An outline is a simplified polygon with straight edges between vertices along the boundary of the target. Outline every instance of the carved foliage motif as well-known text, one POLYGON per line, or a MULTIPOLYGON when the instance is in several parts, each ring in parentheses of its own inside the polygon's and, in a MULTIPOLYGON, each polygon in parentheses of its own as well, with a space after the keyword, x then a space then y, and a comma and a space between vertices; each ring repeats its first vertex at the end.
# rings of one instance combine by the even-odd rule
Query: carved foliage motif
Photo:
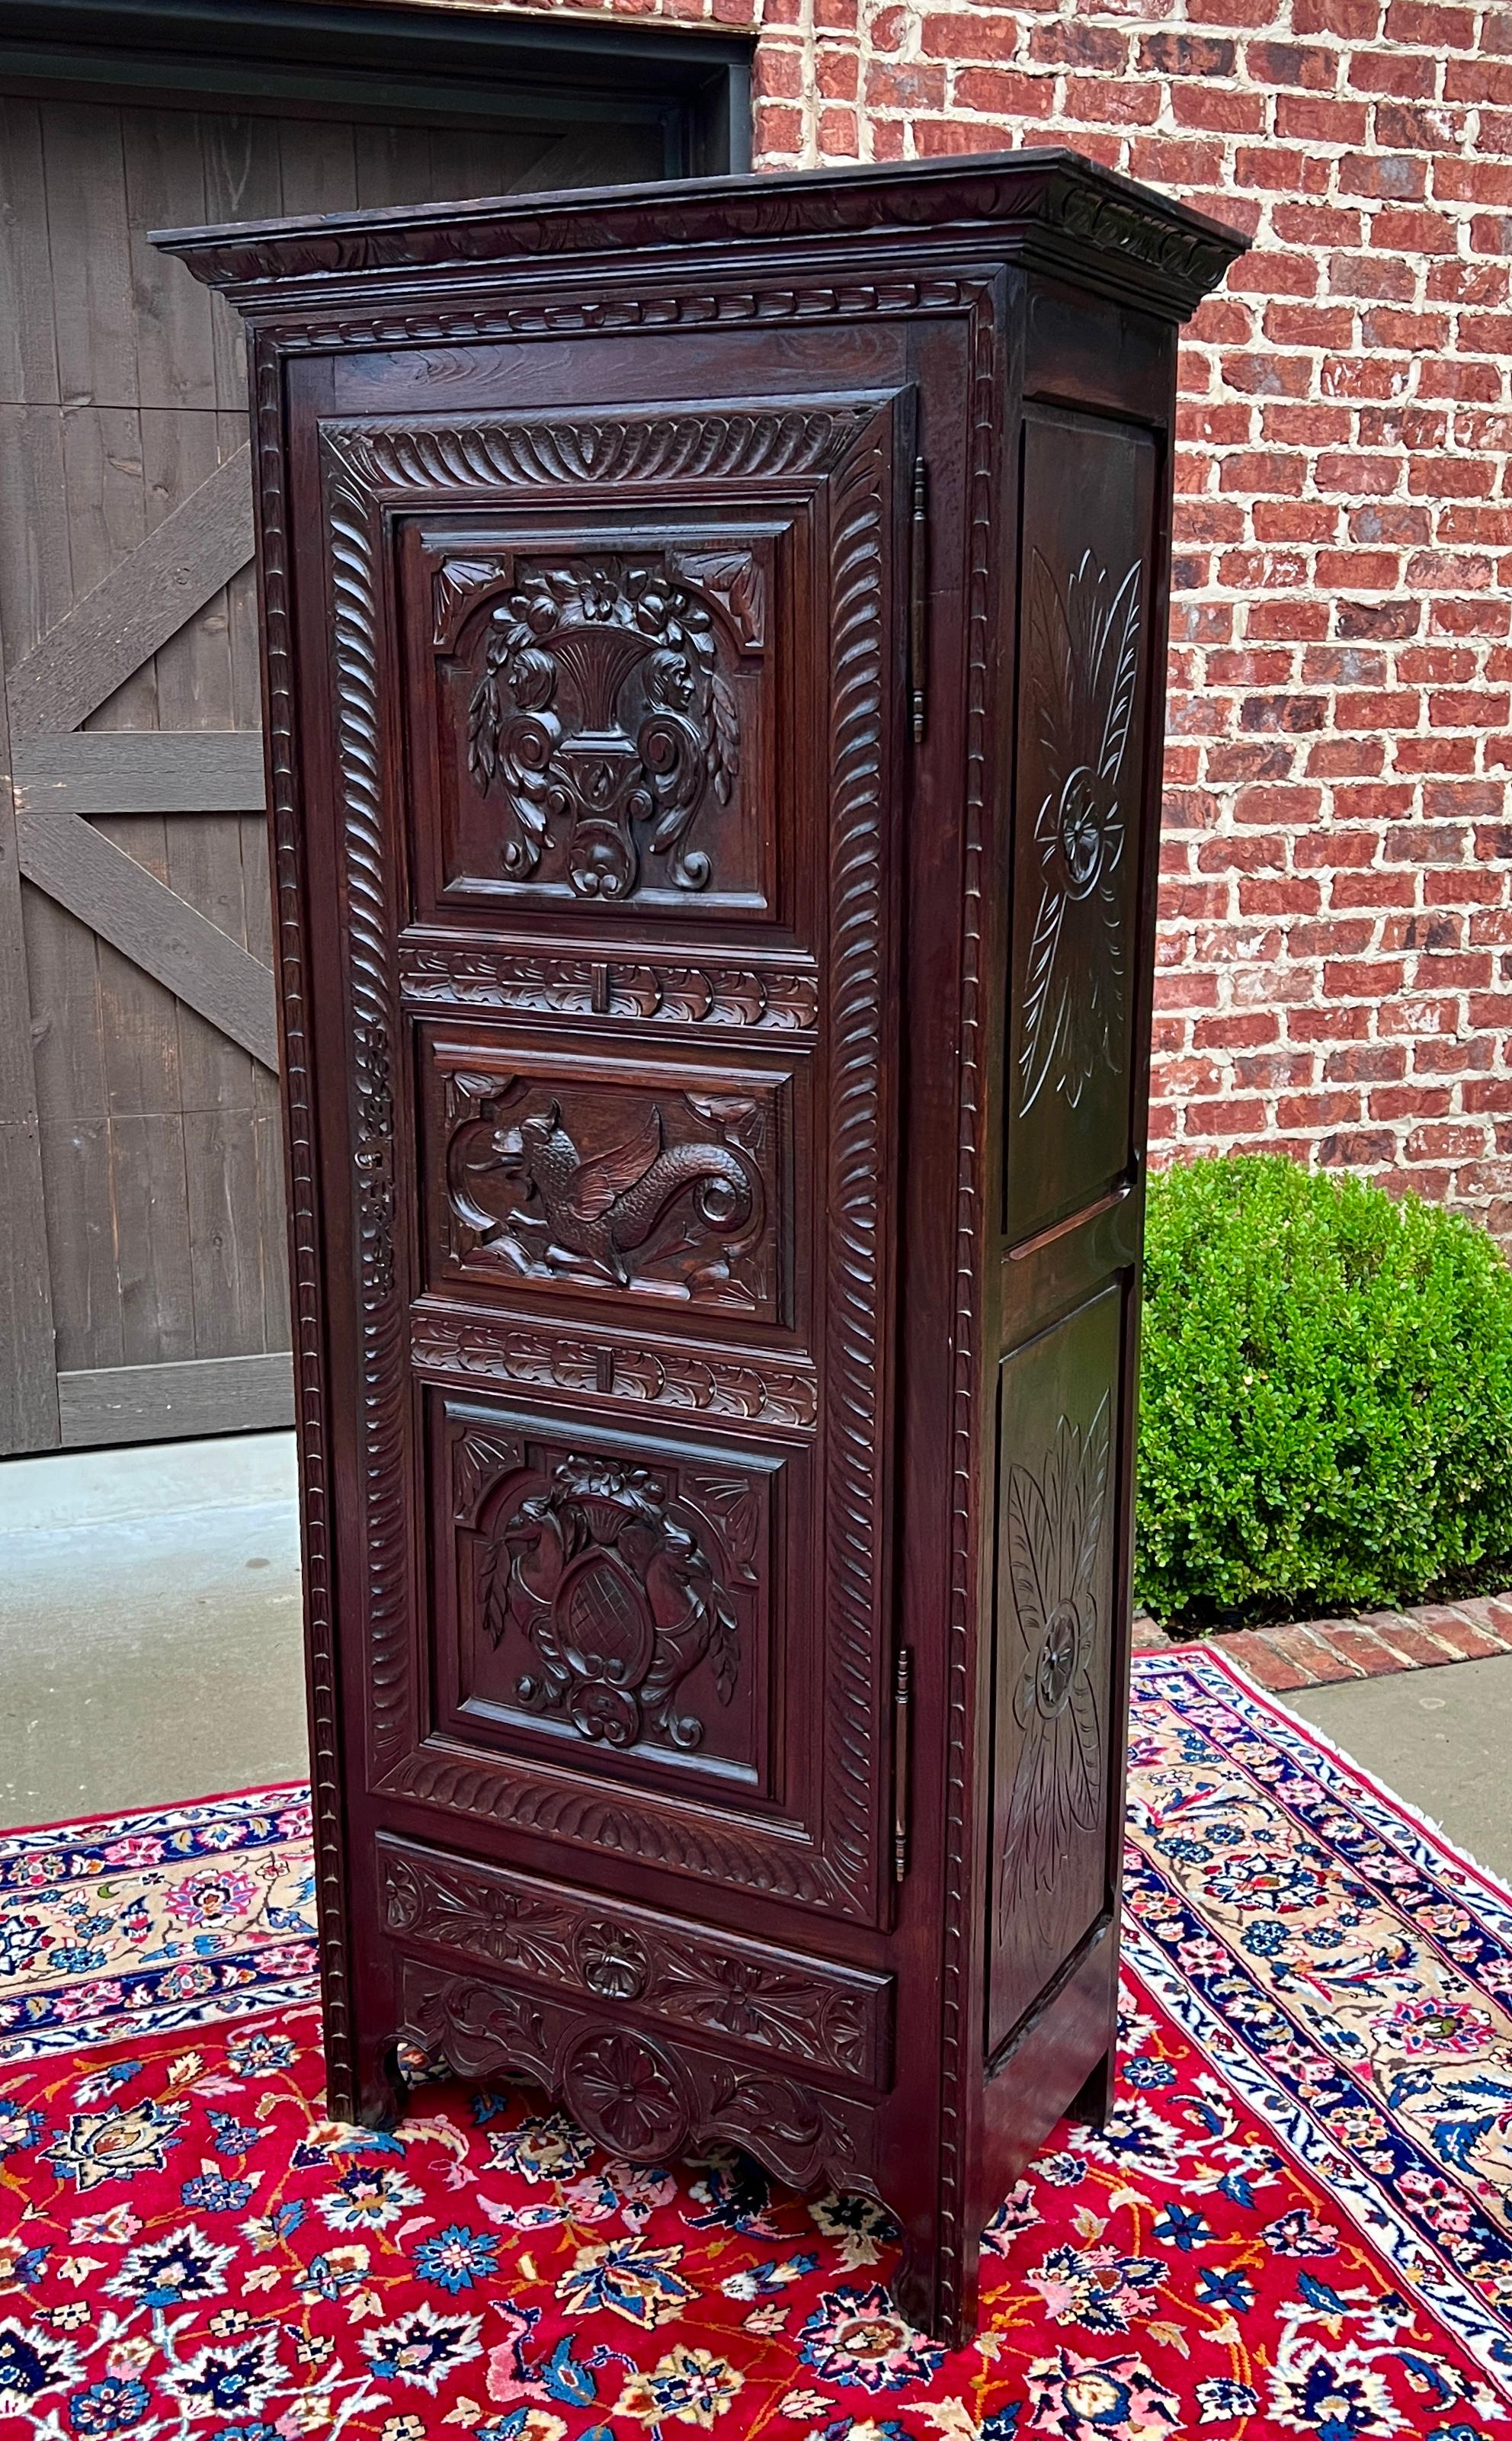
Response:
POLYGON ((818 1414, 817 1374, 773 1363, 759 1352, 731 1357, 671 1345, 649 1347, 565 1336, 496 1323, 482 1326, 454 1312, 423 1308, 413 1319, 412 1354, 416 1365, 451 1374, 517 1382, 659 1406, 797 1426, 813 1427, 818 1414))
POLYGON ((707 797, 729 804, 741 763, 735 692, 721 663, 720 627, 703 594, 709 589, 739 644, 750 651, 762 637, 763 576, 748 554, 668 554, 642 563, 622 557, 516 568, 513 588, 490 611, 484 658, 468 704, 467 763, 477 787, 499 793, 511 820, 501 862, 512 881, 531 880, 549 848, 563 847, 567 883, 580 897, 596 902, 627 900, 646 878, 698 892, 711 879, 711 860, 687 836, 707 797))
POLYGON ((1085 1433, 1061 1416, 1054 1442, 1037 1472, 1017 1462, 1010 1469, 1006 1511, 1009 1573, 1021 1657, 1010 1702, 1019 1739, 999 1867, 999 1925, 1003 1932, 1020 1907, 1050 1903, 1072 1832, 1095 1829, 1104 1801, 1105 1745, 1094 1670, 1100 1644, 1097 1582, 1107 1497, 1109 1448, 1108 1401, 1105 1395, 1085 1433))
POLYGON ((457 1255, 492 1255, 527 1278, 573 1280, 601 1287, 650 1289, 699 1301, 750 1307, 766 1293, 768 1260, 762 1243, 767 1205, 757 1158, 765 1144, 765 1113, 751 1094, 684 1092, 676 1140, 669 1142, 668 1103, 637 1095, 620 1140, 590 1148, 574 1105, 565 1116, 563 1099, 535 1092, 523 1101, 514 1078, 457 1073, 448 1081, 454 1127, 448 1145, 447 1177, 457 1255))
POLYGON ((467 2077, 518 2070, 533 2075, 596 2140, 622 2158, 667 2161, 717 2138, 737 2143, 786 2181, 805 2189, 826 2179, 839 2185, 870 2164, 873 2120, 865 2103, 845 2101, 771 2071, 717 2057, 626 2028, 611 2029, 571 2009, 464 1976, 441 1977, 406 1960, 403 1979, 404 2021, 399 2037, 467 2077))
POLYGON ((411 1004, 498 1009, 532 1013, 639 1019, 675 1024, 806 1030, 818 1023, 818 982, 814 974, 768 969, 639 964, 586 958, 546 958, 494 949, 404 945, 401 950, 404 993, 411 1004))
POLYGON ((729 1703, 742 1661, 737 1617, 687 1510, 656 1471, 572 1454, 523 1497, 506 1496, 479 1560, 476 1589, 483 1624, 496 1648, 512 1626, 531 1645, 539 1665, 518 1678, 515 1694, 528 1710, 567 1717, 584 1738, 627 1748, 653 1733, 686 1751, 702 1743, 704 1723, 676 1708, 677 1690, 699 1663, 708 1660, 720 1700, 729 1703))
POLYGON ((1023 987, 1023 1035, 1018 1062, 1018 1113, 1027 1114, 1047 1088, 1075 1108, 1097 1068, 1118 1069, 1122 1059, 1125 951, 1118 876, 1125 846, 1124 780, 1138 677, 1142 568, 1137 561, 1116 584, 1088 549, 1063 588, 1039 551, 1031 552, 1027 603, 1033 713, 1048 784, 1034 827, 1041 893, 1023 987))
POLYGON ((556 1982, 567 1972, 571 1957, 572 1918, 567 1907, 510 1886, 495 1877, 429 1866, 386 1851, 383 1861, 384 1920, 387 1930, 459 1950, 495 1965, 556 1982))

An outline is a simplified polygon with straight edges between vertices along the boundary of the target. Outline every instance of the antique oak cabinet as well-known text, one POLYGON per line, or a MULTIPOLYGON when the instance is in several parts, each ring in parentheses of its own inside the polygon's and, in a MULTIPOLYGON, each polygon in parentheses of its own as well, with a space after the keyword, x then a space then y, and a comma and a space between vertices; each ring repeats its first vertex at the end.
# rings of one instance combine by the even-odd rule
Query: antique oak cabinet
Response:
POLYGON ((369 2122, 393 2109, 404 2046, 471 2073, 524 2072, 618 2155, 664 2158, 725 2139, 788 2181, 880 2195, 905 2229, 899 2302, 936 2333, 970 2329, 981 2226, 1059 2114, 1105 2108, 1113 2043, 1134 1381, 1177 331, 1242 242, 1064 152, 349 215, 163 238, 250 324, 292 1227, 330 2107, 369 2122))

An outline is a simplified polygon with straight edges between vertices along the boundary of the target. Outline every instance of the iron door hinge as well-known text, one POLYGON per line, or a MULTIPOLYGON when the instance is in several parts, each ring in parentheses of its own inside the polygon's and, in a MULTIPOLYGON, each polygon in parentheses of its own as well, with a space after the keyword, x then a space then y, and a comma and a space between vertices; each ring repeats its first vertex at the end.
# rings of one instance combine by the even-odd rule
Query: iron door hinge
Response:
POLYGON ((913 745, 923 744, 926 723, 928 556, 928 512, 927 463, 922 456, 915 459, 912 477, 909 565, 910 609, 909 642, 909 730, 913 745))
POLYGON ((898 1884, 904 1880, 909 1867, 909 1812, 910 1746, 911 1654, 907 1648, 899 1650, 895 1661, 893 1688, 893 1878, 898 1884))

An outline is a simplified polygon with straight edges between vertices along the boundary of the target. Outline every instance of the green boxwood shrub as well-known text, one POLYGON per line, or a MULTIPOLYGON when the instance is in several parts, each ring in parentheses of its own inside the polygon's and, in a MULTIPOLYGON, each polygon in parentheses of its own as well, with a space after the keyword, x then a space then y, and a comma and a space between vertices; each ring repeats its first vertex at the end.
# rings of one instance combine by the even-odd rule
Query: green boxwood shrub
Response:
POLYGON ((1193 1628, 1395 1604, 1442 1586, 1489 1581, 1489 1564, 1512 1553, 1512 1275, 1489 1237, 1466 1219, 1343 1175, 1309 1174, 1283 1156, 1203 1158, 1152 1179, 1147 1230, 1139 1470, 1137 1593, 1157 1618, 1193 1628))

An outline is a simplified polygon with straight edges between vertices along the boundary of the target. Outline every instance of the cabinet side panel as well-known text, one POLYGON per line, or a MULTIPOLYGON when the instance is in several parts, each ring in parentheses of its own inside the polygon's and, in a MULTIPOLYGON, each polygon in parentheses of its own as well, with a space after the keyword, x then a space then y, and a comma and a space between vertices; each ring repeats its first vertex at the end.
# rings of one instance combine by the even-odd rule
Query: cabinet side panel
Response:
POLYGON ((993 1661, 994 1727, 987 1890, 990 1971, 986 2035, 989 2062, 1108 1908, 1108 1811, 1122 1728, 1113 1718, 1117 1451, 1123 1291, 1115 1283, 1004 1360, 999 1374, 997 1509, 999 1555, 993 1661))
POLYGON ((1075 1213, 1128 1177, 1133 1151, 1141 822, 1155 817, 1143 801, 1142 753, 1151 680, 1158 443, 1143 427, 1041 407, 1028 411, 1023 431, 1019 622, 1020 640, 1012 927, 1007 1022, 1005 1234, 1016 1243, 1075 1213))

